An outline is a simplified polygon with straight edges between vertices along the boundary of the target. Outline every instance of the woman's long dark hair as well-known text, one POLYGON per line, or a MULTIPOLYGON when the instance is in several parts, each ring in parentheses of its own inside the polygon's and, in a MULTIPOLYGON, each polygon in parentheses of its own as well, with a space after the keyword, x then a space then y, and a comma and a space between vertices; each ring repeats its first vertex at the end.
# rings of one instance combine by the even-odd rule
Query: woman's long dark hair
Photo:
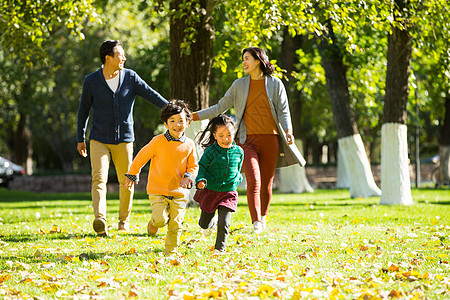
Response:
POLYGON ((242 53, 242 59, 246 51, 250 53, 254 59, 256 59, 260 61, 260 67, 264 75, 272 75, 275 69, 273 65, 270 63, 269 59, 264 50, 258 47, 248 47, 250 48, 245 48, 242 53))
POLYGON ((231 127, 235 132, 236 130, 236 126, 234 120, 229 117, 223 114, 219 114, 219 115, 211 119, 205 129, 197 134, 197 142, 205 149, 216 142, 216 139, 214 138, 214 134, 219 126, 231 126, 231 127))

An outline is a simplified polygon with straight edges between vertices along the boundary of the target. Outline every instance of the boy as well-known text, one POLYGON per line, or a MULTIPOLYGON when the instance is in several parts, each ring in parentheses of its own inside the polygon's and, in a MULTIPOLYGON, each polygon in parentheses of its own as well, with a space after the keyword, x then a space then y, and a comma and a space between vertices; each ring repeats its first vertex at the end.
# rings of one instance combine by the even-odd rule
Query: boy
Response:
POLYGON ((147 145, 142 148, 134 159, 128 172, 125 176, 127 177, 125 185, 130 187, 138 181, 138 175, 142 167, 151 159, 148 178, 147 191, 153 212, 147 227, 148 234, 153 237, 162 226, 168 225, 165 247, 165 253, 170 254, 174 252, 178 244, 187 203, 188 189, 192 187, 198 168, 194 152, 194 141, 186 137, 185 132, 192 118, 192 114, 185 103, 181 100, 172 100, 162 108, 161 119, 167 129, 165 133, 154 137, 147 145))

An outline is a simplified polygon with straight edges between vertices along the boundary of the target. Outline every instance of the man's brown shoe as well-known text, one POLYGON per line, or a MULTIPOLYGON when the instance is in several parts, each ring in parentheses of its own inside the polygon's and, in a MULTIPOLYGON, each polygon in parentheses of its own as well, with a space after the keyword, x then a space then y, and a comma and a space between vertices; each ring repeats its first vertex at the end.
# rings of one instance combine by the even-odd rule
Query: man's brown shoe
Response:
POLYGON ((96 218, 93 222, 93 228, 96 233, 100 236, 106 236, 108 235, 107 230, 107 225, 105 220, 101 218, 96 218))
POLYGON ((159 227, 158 229, 157 227, 153 226, 151 220, 148 222, 147 231, 150 236, 155 236, 158 231, 159 227))

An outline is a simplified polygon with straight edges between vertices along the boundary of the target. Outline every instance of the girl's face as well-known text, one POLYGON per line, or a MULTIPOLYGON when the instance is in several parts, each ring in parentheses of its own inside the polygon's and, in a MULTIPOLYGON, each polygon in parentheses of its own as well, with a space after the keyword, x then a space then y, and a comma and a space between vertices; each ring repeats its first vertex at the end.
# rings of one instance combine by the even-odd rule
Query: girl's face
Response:
POLYGON ((172 116, 168 118, 167 122, 164 123, 166 128, 169 130, 170 135, 176 139, 178 139, 182 137, 185 131, 188 127, 189 123, 186 118, 186 114, 184 110, 181 113, 173 115, 172 116))
POLYGON ((246 51, 248 52, 245 52, 242 58, 243 59, 242 64, 243 68, 245 73, 250 74, 260 72, 260 61, 256 59, 252 56, 250 52, 246 51))
POLYGON ((232 145, 234 138, 235 133, 234 130, 231 125, 227 126, 223 125, 219 126, 218 126, 216 130, 213 134, 213 135, 220 147, 225 148, 230 148, 232 145))

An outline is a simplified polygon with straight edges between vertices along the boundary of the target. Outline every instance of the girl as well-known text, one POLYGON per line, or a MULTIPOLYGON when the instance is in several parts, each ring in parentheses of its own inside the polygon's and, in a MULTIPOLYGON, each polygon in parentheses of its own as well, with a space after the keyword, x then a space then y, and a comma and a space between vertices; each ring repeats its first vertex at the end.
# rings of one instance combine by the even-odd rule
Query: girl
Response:
POLYGON ((199 225, 202 229, 207 230, 212 228, 217 222, 217 232, 215 248, 213 255, 219 255, 223 253, 225 247, 231 220, 231 213, 236 210, 238 199, 237 187, 243 178, 240 173, 243 161, 244 153, 242 149, 233 142, 236 130, 233 119, 221 114, 210 120, 206 128, 200 135, 199 142, 205 150, 199 162, 199 171, 196 180, 197 191, 194 196, 194 200, 198 202, 202 211, 199 221, 199 225), (214 217, 216 209, 218 212, 218 217, 214 217))

